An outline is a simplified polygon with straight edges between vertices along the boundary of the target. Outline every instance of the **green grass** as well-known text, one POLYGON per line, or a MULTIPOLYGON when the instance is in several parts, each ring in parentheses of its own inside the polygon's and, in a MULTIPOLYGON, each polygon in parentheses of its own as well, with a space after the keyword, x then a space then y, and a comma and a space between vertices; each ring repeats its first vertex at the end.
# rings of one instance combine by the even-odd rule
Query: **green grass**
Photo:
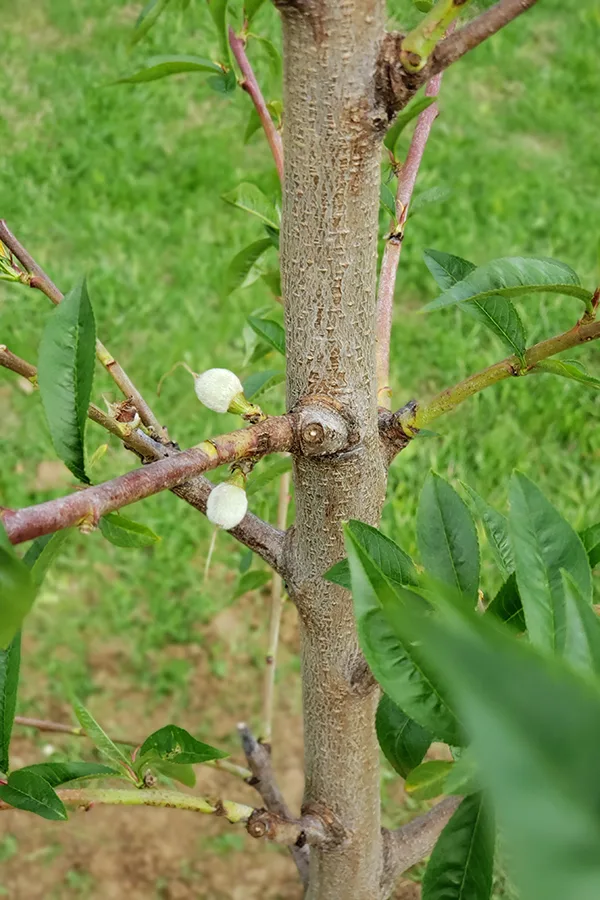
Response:
MULTIPOLYGON (((227 99, 211 91, 202 76, 190 75, 143 86, 108 86, 110 82, 155 53, 217 54, 217 42, 202 2, 166 16, 132 53, 126 43, 139 6, 99 0, 29 0, 20 15, 3 16, 3 66, 0 75, 0 214, 65 290, 84 272, 88 273, 99 335, 127 369, 183 447, 236 426, 234 418, 217 417, 197 405, 188 375, 178 369, 156 399, 155 384, 174 362, 184 359, 195 369, 226 365, 245 376, 257 368, 245 364, 244 325, 247 313, 273 304, 260 282, 227 298, 221 289, 229 260, 244 245, 262 236, 260 225, 221 201, 220 195, 248 179, 275 197, 279 186, 261 135, 244 145, 241 139, 249 111, 248 99, 240 90, 227 99)), ((595 52, 600 36, 600 12, 592 0, 571 5, 547 0, 452 69, 444 78, 439 116, 427 151, 418 189, 447 184, 453 191, 448 200, 409 221, 398 280, 392 375, 395 404, 426 396, 505 355, 495 338, 455 310, 418 316, 419 307, 438 293, 421 259, 429 246, 464 256, 478 263, 504 255, 556 256, 575 267, 586 285, 593 286, 599 277, 597 115, 600 75, 595 52)), ((51 701, 62 705, 71 684, 84 696, 97 690, 126 706, 129 691, 140 691, 149 710, 158 697, 175 715, 185 713, 193 671, 192 646, 205 647, 213 675, 227 677, 227 646, 207 645, 205 625, 230 601, 242 552, 227 536, 219 540, 210 580, 201 580, 211 530, 205 520, 168 493, 142 503, 131 513, 163 536, 160 544, 148 551, 127 552, 108 545, 99 534, 73 537, 71 547, 53 571, 26 628, 32 651, 25 661, 21 711, 44 715, 51 701), (117 645, 119 690, 98 682, 92 647, 117 645)), ((431 466, 455 482, 465 479, 492 502, 505 507, 508 477, 516 466, 534 478, 577 528, 593 523, 600 501, 599 395, 547 374, 534 379, 506 382, 474 398, 438 425, 439 436, 415 441, 393 464, 383 527, 410 551, 415 545, 413 520, 420 485, 431 466)), ((36 488, 38 464, 54 459, 38 396, 25 394, 8 372, 0 376, 1 450, 0 503, 13 507, 41 501, 65 490, 36 488)), ((0 286, 0 338, 15 352, 33 361, 50 306, 38 292, 0 286)), ((534 295, 517 302, 533 342, 572 325, 580 311, 575 300, 534 295)), ((93 475, 99 481, 132 467, 132 458, 114 442, 93 475)), ((281 98, 279 81, 256 42, 249 47, 269 100, 281 98)), ((257 18, 257 30, 279 40, 276 14, 267 3, 257 18)), ((265 629, 262 624, 249 631, 246 648, 252 664, 263 650, 265 629)), ((593 346, 576 352, 597 375, 600 371, 600 350, 593 346)), ((116 399, 111 381, 98 371, 94 397, 116 399)), ((253 504, 259 514, 275 518, 274 489, 253 504)), ((89 430, 90 452, 106 439, 92 425, 89 430)), ((282 397, 275 392, 269 411, 282 409, 282 397)), ((296 681, 292 664, 281 676, 296 681)), ((257 705, 244 697, 244 713, 257 705)), ((400 20, 408 3, 396 3, 400 20)))

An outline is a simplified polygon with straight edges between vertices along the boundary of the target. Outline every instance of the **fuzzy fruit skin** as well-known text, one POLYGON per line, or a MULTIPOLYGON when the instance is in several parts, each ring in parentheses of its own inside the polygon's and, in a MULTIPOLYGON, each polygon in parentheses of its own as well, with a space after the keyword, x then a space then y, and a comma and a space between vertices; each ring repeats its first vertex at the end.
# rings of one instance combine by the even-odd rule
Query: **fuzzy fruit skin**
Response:
POLYGON ((246 492, 236 485, 225 482, 214 487, 208 498, 206 512, 209 521, 225 530, 229 530, 237 526, 245 516, 248 508, 248 502, 246 492))
POLYGON ((232 401, 236 396, 243 393, 243 387, 238 377, 228 369, 213 368, 204 372, 195 378, 195 391, 199 401, 208 408, 216 412, 223 413, 227 412, 232 401))

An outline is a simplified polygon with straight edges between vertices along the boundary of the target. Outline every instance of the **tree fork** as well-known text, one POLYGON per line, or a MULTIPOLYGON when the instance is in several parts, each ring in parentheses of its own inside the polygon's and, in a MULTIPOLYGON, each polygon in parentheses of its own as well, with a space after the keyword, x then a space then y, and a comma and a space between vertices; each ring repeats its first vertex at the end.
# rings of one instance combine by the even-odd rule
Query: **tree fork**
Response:
POLYGON ((375 351, 376 252, 381 127, 374 75, 384 27, 384 4, 378 0, 324 0, 318 3, 281 3, 284 46, 285 168, 281 259, 287 342, 287 401, 291 410, 307 395, 322 395, 343 414, 354 437, 352 450, 316 460, 307 455, 295 459, 296 521, 286 541, 284 565, 288 590, 300 613, 305 747, 305 805, 322 804, 338 816, 349 836, 339 847, 311 849, 308 900, 348 900, 371 900, 379 894, 383 854, 380 825, 379 754, 374 727, 378 690, 373 683, 366 689, 351 682, 360 656, 350 593, 323 580, 323 573, 344 555, 341 521, 354 517, 377 525, 385 495, 385 469, 377 426, 375 351))

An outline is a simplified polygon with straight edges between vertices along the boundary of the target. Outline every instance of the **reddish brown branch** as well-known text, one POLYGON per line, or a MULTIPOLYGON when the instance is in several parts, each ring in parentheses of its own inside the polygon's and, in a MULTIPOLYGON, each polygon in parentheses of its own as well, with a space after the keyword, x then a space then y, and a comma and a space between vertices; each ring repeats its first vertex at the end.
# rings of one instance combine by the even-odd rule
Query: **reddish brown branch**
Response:
MULTIPOLYGON (((93 421, 118 438, 145 463, 157 461, 180 452, 176 445, 158 442, 139 428, 132 428, 118 421, 114 415, 109 415, 91 403, 88 410, 88 417, 93 421)), ((251 549, 264 559, 278 574, 281 570, 281 556, 284 536, 284 532, 249 512, 241 524, 230 532, 239 542, 251 549)), ((205 513, 208 497, 214 485, 203 475, 199 475, 172 489, 175 494, 200 512, 205 513)), ((10 351, 4 345, 0 345, 0 366, 15 372, 35 383, 37 379, 37 372, 36 368, 10 351)), ((124 402, 115 408, 121 410, 127 419, 135 410, 124 402)))
POLYGON ((206 441, 196 447, 169 457, 104 483, 52 501, 2 514, 4 525, 10 540, 15 544, 66 528, 78 525, 94 527, 103 515, 165 490, 180 486, 190 478, 220 466, 244 458, 259 457, 275 452, 290 451, 295 443, 295 415, 290 415, 271 418, 257 425, 206 441))
MULTIPOLYGON (((126 373, 101 342, 96 341, 96 356, 109 373, 123 394, 133 403, 143 423, 154 431, 157 437, 164 434, 163 428, 151 409, 126 373)), ((26 270, 34 275, 29 285, 43 292, 56 306, 64 299, 64 295, 45 272, 37 263, 8 227, 4 220, 0 220, 0 240, 11 252, 26 270)))
POLYGON ((241 86, 250 96, 259 117, 272 153, 281 183, 283 183, 284 172, 283 163, 283 147, 281 137, 275 126, 252 68, 245 51, 245 39, 236 35, 234 31, 230 26, 229 31, 229 43, 234 56, 243 76, 241 86))
MULTIPOLYGON (((396 215, 397 225, 393 224, 392 233, 386 244, 381 265, 377 303, 376 342, 376 358, 378 393, 378 402, 384 407, 389 408, 390 389, 389 384, 389 363, 394 294, 397 273, 401 252, 404 227, 419 170, 431 129, 439 111, 437 103, 433 103, 419 115, 406 158, 398 174, 398 184, 396 196, 396 215)), ((442 75, 441 73, 430 80, 425 93, 429 97, 436 97, 439 92, 442 75)))
POLYGON ((442 71, 471 50, 496 33, 534 5, 538 0, 502 0, 481 14, 467 25, 441 41, 434 51, 427 67, 429 77, 442 71))

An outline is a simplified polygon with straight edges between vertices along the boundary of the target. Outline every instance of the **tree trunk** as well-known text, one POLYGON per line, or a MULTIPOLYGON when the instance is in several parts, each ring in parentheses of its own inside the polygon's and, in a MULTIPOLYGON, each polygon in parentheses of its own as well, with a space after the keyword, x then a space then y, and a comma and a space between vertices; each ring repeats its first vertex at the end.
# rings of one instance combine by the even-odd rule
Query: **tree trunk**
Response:
POLYGON ((296 0, 279 4, 283 17, 286 114, 284 132, 285 178, 282 231, 282 271, 287 341, 287 392, 289 409, 306 400, 334 408, 344 417, 352 435, 353 448, 337 457, 298 458, 295 465, 296 519, 286 547, 286 579, 301 618, 306 787, 305 806, 321 804, 336 815, 348 831, 347 841, 332 850, 311 850, 309 900, 373 900, 379 896, 381 860, 379 764, 374 718, 378 694, 359 653, 350 593, 324 581, 321 575, 344 555, 341 523, 351 517, 377 524, 384 498, 386 473, 378 437, 375 368, 376 251, 381 137, 377 135, 374 75, 383 28, 384 3, 379 0, 296 0))

